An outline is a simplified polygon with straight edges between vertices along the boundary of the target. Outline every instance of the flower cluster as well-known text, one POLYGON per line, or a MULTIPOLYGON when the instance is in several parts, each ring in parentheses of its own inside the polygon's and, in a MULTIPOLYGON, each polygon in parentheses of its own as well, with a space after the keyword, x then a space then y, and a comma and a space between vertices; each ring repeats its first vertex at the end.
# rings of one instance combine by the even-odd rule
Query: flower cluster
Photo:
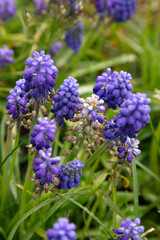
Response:
POLYGON ((61 166, 61 171, 59 175, 59 180, 60 182, 57 188, 60 189, 64 189, 62 190, 74 188, 75 186, 79 186, 81 175, 82 177, 82 169, 84 165, 80 160, 76 159, 76 160, 69 162, 66 164, 61 166))
POLYGON ((104 112, 105 111, 104 102, 102 99, 100 99, 98 95, 92 94, 91 97, 87 97, 86 100, 85 100, 81 98, 80 101, 83 105, 82 105, 83 107, 81 113, 83 118, 87 118, 94 122, 97 120, 99 123, 103 123, 104 119, 104 116, 98 112, 100 112, 100 111, 104 112))
POLYGON ((12 59, 12 55, 14 54, 14 51, 9 49, 5 44, 1 49, 0 47, 0 64, 2 68, 5 68, 7 63, 11 64, 15 61, 12 59))
POLYGON ((53 56, 57 55, 57 54, 62 48, 62 42, 60 41, 55 42, 51 47, 50 50, 51 55, 53 55, 53 56))
POLYGON ((5 21, 10 17, 11 19, 14 15, 16 10, 15 4, 16 0, 3 0, 1 1, 0 2, 0 18, 4 21, 5 21))
POLYGON ((9 91, 10 95, 7 98, 8 104, 7 102, 6 108, 8 111, 8 113, 12 115, 13 119, 17 119, 20 114, 21 111, 22 115, 26 115, 28 112, 27 103, 28 105, 29 101, 25 96, 24 88, 25 80, 23 79, 21 79, 16 82, 16 86, 11 90, 9 91))
POLYGON ((81 45, 83 36, 84 24, 80 22, 78 22, 78 23, 74 25, 69 27, 66 32, 65 35, 65 42, 67 43, 68 47, 72 49, 75 53, 78 53, 79 50, 81 45))
POLYGON ((24 70, 23 72, 23 76, 26 80, 25 84, 25 88, 26 92, 31 92, 33 98, 37 101, 42 100, 42 102, 45 102, 49 95, 49 93, 54 94, 53 88, 55 87, 55 80, 57 76, 58 69, 57 68, 53 63, 55 62, 52 60, 50 55, 45 55, 45 53, 43 50, 39 53, 35 51, 33 53, 34 58, 30 57, 26 60, 25 65, 29 67, 29 68, 24 70))
POLYGON ((48 240, 74 240, 76 239, 76 235, 75 230, 76 228, 75 224, 71 223, 69 223, 69 220, 65 218, 59 218, 57 222, 58 223, 53 224, 53 228, 48 230, 46 233, 46 236, 48 240))
POLYGON ((30 132, 30 134, 32 138, 30 141, 31 144, 38 150, 43 149, 41 148, 45 148, 47 149, 51 147, 50 142, 53 142, 55 140, 55 136, 54 135, 56 131, 57 128, 55 124, 55 120, 53 119, 49 121, 47 117, 43 118, 38 117, 40 118, 37 119, 39 123, 34 126, 33 131, 30 132))
POLYGON ((124 161, 125 159, 129 162, 132 162, 134 156, 135 157, 142 153, 141 152, 138 148, 138 146, 140 142, 136 139, 127 137, 126 141, 125 142, 122 146, 117 149, 118 151, 118 158, 120 161, 124 161))
POLYGON ((139 93, 139 92, 135 94, 131 94, 131 95, 121 106, 121 108, 117 118, 118 118, 117 125, 118 123, 120 130, 124 133, 122 134, 128 136, 131 138, 135 138, 137 133, 142 129, 145 127, 146 123, 148 123, 150 120, 149 111, 150 113, 151 109, 149 105, 148 105, 151 101, 151 99, 146 97, 148 96, 144 93, 139 93))
POLYGON ((120 225, 121 227, 114 230, 115 233, 117 234, 116 239, 119 240, 123 239, 126 240, 132 239, 133 240, 141 240, 141 236, 140 238, 139 233, 143 233, 144 231, 144 227, 142 226, 137 226, 140 224, 140 220, 141 219, 137 218, 132 222, 128 217, 126 220, 121 222, 120 225))
POLYGON ((39 157, 34 159, 34 164, 35 164, 33 168, 34 172, 36 172, 35 178, 40 180, 40 185, 42 186, 46 183, 50 183, 54 184, 55 183, 55 179, 54 175, 59 175, 59 173, 61 170, 61 168, 57 166, 54 165, 58 163, 61 161, 61 157, 57 156, 58 157, 51 157, 52 149, 53 148, 49 148, 44 152, 43 150, 39 150, 39 154, 41 157, 40 159, 39 157))
POLYGON ((71 77, 68 77, 68 79, 65 79, 63 85, 62 84, 57 92, 57 93, 58 94, 53 97, 54 105, 52 110, 51 108, 51 112, 55 113, 54 116, 58 123, 60 127, 63 123, 65 118, 67 120, 74 118, 74 112, 79 106, 79 93, 78 89, 79 85, 77 82, 77 80, 71 77))
POLYGON ((110 16, 113 16, 116 22, 125 22, 131 18, 135 11, 136 10, 137 0, 106 0, 106 7, 110 16))
POLYGON ((122 71, 119 73, 115 71, 111 74, 111 70, 112 69, 108 68, 106 73, 102 73, 102 75, 97 77, 96 80, 96 84, 93 89, 93 92, 97 95, 102 99, 103 99, 105 103, 107 103, 109 108, 111 108, 116 109, 118 105, 119 107, 124 101, 124 99, 128 99, 131 93, 131 91, 133 88, 132 84, 130 82, 132 79, 131 74, 130 74, 126 72, 122 71))

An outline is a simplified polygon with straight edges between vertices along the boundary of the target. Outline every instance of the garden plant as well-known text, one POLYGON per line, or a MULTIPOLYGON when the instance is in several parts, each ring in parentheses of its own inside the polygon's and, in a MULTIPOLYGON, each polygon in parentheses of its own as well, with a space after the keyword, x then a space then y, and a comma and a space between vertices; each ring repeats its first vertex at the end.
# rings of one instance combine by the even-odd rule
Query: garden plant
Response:
POLYGON ((160 4, 158 0, 18 0, 0 0, 0 139, 0 240, 27 240, 31 239, 62 240, 104 240, 148 240, 160 240, 160 197, 159 193, 160 175, 159 168, 160 146, 160 30, 160 4))

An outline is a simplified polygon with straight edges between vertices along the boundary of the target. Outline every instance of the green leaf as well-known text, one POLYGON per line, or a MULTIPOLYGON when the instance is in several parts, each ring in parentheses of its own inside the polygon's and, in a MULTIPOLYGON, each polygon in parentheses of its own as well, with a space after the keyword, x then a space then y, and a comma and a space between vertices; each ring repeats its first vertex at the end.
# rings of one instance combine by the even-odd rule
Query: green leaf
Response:
POLYGON ((134 208, 135 218, 136 218, 138 217, 139 207, 138 190, 137 174, 136 163, 133 159, 132 164, 132 168, 133 182, 134 198, 134 208))
POLYGON ((60 197, 72 202, 73 203, 83 210, 93 218, 96 222, 100 224, 100 225, 106 232, 107 233, 111 236, 112 239, 114 239, 114 235, 113 234, 111 230, 110 232, 110 229, 101 222, 99 218, 98 218, 91 212, 90 211, 90 210, 79 203, 71 198, 65 196, 58 193, 57 192, 58 197, 59 195, 60 197))
POLYGON ((100 187, 101 189, 102 184, 104 183, 105 179, 108 174, 109 173, 104 173, 102 174, 97 178, 94 180, 93 186, 93 190, 94 192, 98 190, 100 187))

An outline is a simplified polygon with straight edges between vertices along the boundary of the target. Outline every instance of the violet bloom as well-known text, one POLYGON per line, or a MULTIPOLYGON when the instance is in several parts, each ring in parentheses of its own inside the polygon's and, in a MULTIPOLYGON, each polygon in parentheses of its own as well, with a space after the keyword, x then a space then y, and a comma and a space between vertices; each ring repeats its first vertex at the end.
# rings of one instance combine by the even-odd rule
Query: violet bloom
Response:
POLYGON ((75 231, 76 227, 75 224, 71 223, 68 222, 70 221, 66 218, 59 218, 57 222, 58 223, 53 224, 53 225, 52 229, 50 229, 46 232, 46 236, 48 240, 74 240, 76 239, 76 235, 75 231))
POLYGON ((7 102, 6 108, 8 111, 8 113, 12 115, 13 119, 14 119, 18 118, 19 114, 26 115, 28 112, 28 108, 26 106, 29 102, 29 101, 25 96, 26 94, 24 90, 24 86, 25 80, 23 79, 21 79, 16 82, 16 86, 11 90, 9 91, 10 95, 7 98, 7 102))
POLYGON ((151 109, 149 105, 147 105, 151 102, 151 98, 147 98, 147 96, 145 93, 141 93, 137 92, 136 94, 132 94, 121 106, 121 108, 119 113, 117 117, 117 125, 118 123, 120 129, 123 133, 123 135, 128 136, 131 138, 135 138, 137 133, 146 126, 146 123, 149 123, 150 119, 149 112, 150 114, 151 109))
POLYGON ((40 185, 42 186, 46 183, 50 183, 54 184, 55 182, 55 175, 59 175, 61 168, 55 165, 61 161, 61 157, 57 156, 58 157, 51 157, 52 149, 53 148, 50 148, 45 151, 45 152, 42 150, 39 151, 39 156, 40 154, 41 158, 35 158, 34 160, 34 164, 35 164, 33 168, 34 172, 36 172, 36 178, 40 180, 40 185))
POLYGON ((12 59, 12 55, 14 54, 14 51, 9 49, 8 46, 4 45, 1 49, 0 47, 0 64, 2 68, 5 68, 8 63, 11 64, 15 61, 12 59))
POLYGON ((30 68, 23 70, 23 75, 26 81, 25 86, 26 92, 30 92, 33 98, 37 101, 41 100, 43 104, 45 102, 49 95, 49 93, 54 94, 53 89, 55 86, 55 80, 57 76, 58 69, 57 68, 53 63, 55 62, 52 60, 50 55, 45 55, 45 53, 43 50, 39 53, 35 51, 33 53, 34 58, 30 57, 26 60, 25 65, 29 67, 30 68))
POLYGON ((50 50, 51 55, 53 55, 53 56, 57 55, 57 54, 62 48, 62 42, 60 41, 55 42, 51 47, 50 50))
POLYGON ((109 108, 117 109, 118 105, 120 107, 122 103, 123 103, 125 99, 128 99, 131 94, 133 87, 131 83, 132 77, 129 73, 122 71, 119 73, 115 71, 111 74, 111 69, 109 68, 107 68, 107 72, 103 73, 99 76, 96 79, 96 84, 93 89, 93 92, 97 95, 102 99, 103 99, 105 103, 107 103, 109 108))
POLYGON ((72 49, 75 53, 78 53, 79 50, 82 42, 84 28, 84 24, 80 22, 74 25, 69 27, 66 32, 65 37, 65 42, 67 43, 68 47, 72 49))
POLYGON ((140 224, 140 220, 141 219, 137 218, 132 222, 128 217, 126 220, 121 222, 120 225, 121 227, 114 230, 115 233, 117 234, 116 239, 117 240, 130 240, 128 239, 137 240, 141 240, 141 236, 140 238, 139 233, 143 233, 145 229, 144 226, 137 226, 140 224))
POLYGON ((36 8, 36 12, 43 13, 49 6, 49 0, 33 0, 34 4, 35 2, 36 8))
POLYGON ((140 142, 136 139, 127 137, 127 138, 124 144, 120 147, 118 147, 118 159, 122 160, 126 160, 125 159, 129 162, 132 162, 134 156, 135 157, 142 153, 141 152, 138 148, 138 146, 140 142))
POLYGON ((58 186, 56 187, 59 189, 64 189, 62 190, 69 189, 79 186, 81 177, 82 175, 82 169, 84 165, 80 160, 76 159, 77 160, 71 161, 69 162, 64 165, 61 166, 61 171, 59 175, 59 180, 60 182, 58 186))
POLYGON ((106 0, 106 7, 110 16, 113 16, 116 22, 125 22, 130 19, 135 12, 136 10, 137 4, 137 0, 106 0))
POLYGON ((79 107, 79 93, 78 89, 79 85, 77 82, 77 80, 71 77, 71 76, 67 78, 69 79, 65 79, 63 85, 62 84, 57 92, 57 96, 56 94, 53 98, 54 103, 55 102, 52 110, 51 108, 51 112, 55 113, 54 116, 58 123, 60 127, 63 123, 65 118, 67 120, 74 118, 74 111, 79 107))
POLYGON ((103 106, 104 102, 102 99, 100 99, 98 95, 92 94, 91 97, 87 97, 86 100, 82 99, 80 99, 81 104, 82 102, 82 108, 83 106, 81 113, 80 113, 84 119, 85 118, 86 118, 90 116, 91 120, 92 122, 93 120, 93 122, 97 120, 99 123, 103 123, 104 119, 103 115, 99 112, 103 112, 105 111, 105 107, 103 106))
POLYGON ((11 19, 14 15, 16 10, 15 4, 16 0, 1 0, 0 3, 0 18, 4 21, 5 21, 10 17, 11 19))
POLYGON ((42 149, 43 148, 47 148, 47 149, 51 147, 50 141, 51 142, 53 142, 55 140, 55 136, 54 135, 56 131, 57 128, 55 124, 55 120, 53 120, 53 119, 48 122, 48 118, 47 117, 41 118, 40 117, 38 118, 37 119, 39 123, 40 124, 36 124, 30 134, 32 138, 30 141, 31 144, 38 150, 42 149))

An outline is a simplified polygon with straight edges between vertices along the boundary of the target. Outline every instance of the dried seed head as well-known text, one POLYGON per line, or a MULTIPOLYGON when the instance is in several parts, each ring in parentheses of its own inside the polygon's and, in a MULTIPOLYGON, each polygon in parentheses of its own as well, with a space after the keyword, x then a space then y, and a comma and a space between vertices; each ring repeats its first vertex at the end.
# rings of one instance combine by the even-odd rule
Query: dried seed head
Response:
POLYGON ((62 154, 62 156, 67 156, 69 153, 68 149, 67 151, 66 149, 62 154))

